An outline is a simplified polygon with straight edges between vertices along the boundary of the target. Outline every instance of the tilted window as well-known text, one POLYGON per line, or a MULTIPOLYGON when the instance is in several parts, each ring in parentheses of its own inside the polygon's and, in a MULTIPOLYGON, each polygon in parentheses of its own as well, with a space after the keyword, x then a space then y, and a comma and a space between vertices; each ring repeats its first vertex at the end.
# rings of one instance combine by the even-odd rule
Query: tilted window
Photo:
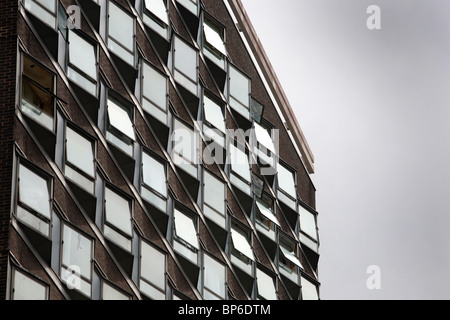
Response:
POLYGON ((203 295, 206 300, 224 300, 226 297, 226 267, 214 259, 205 254, 204 257, 204 281, 203 285, 204 287, 204 291, 203 295))
POLYGON ((169 26, 170 24, 168 12, 166 5, 165 0, 144 0, 144 8, 143 21, 151 28, 164 38, 168 39, 169 35, 169 26))
POLYGON ((18 180, 18 190, 16 216, 18 220, 25 224, 46 237, 50 237, 51 211, 50 181, 21 164, 19 165, 18 180))
POLYGON ((108 99, 107 110, 107 115, 108 123, 106 135, 107 140, 127 154, 131 156, 133 155, 134 145, 136 138, 134 129, 133 118, 133 114, 131 109, 122 104, 116 99, 111 97, 108 99))
POLYGON ((226 129, 224 111, 223 107, 222 107, 213 100, 208 97, 209 96, 204 95, 203 103, 204 109, 204 119, 203 132, 206 138, 207 138, 221 146, 223 148, 225 148, 225 141, 226 129))
POLYGON ((254 254, 252 249, 251 234, 248 233, 232 225, 231 230, 231 261, 240 268, 250 274, 252 273, 252 263, 255 259, 254 254))
POLYGON ((172 140, 173 143, 172 158, 175 164, 194 177, 197 178, 198 174, 198 169, 197 167, 199 159, 198 143, 198 135, 192 129, 185 125, 179 120, 175 119, 174 122, 172 140))
POLYGON ((27 116, 37 122, 44 127, 51 131, 54 129, 54 75, 30 59, 24 56, 23 59, 22 87, 22 97, 20 105, 21 111, 27 116))
POLYGON ((166 255, 143 241, 141 241, 140 268, 140 277, 139 286, 141 291, 149 297, 155 300, 165 300, 166 284, 166 255))
POLYGON ((167 176, 166 165, 161 162, 157 160, 153 157, 146 153, 143 153, 142 164, 142 177, 143 183, 141 192, 144 199, 165 213, 167 209, 167 197, 168 193, 167 188, 167 176))
POLYGON ((275 234, 276 229, 280 224, 274 212, 273 207, 273 202, 266 201, 263 199, 255 199, 255 216, 256 226, 257 230, 265 234, 273 240, 276 240, 276 232, 275 234))
POLYGON ((284 166, 280 163, 278 166, 278 199, 287 205, 294 210, 297 211, 297 198, 295 173, 290 170, 284 166))
POLYGON ((301 284, 302 300, 319 300, 318 290, 317 285, 316 285, 310 281, 303 277, 301 277, 301 284))
POLYGON ((15 268, 14 267, 13 272, 11 287, 11 296, 10 300, 35 301, 48 300, 48 286, 39 281, 33 277, 15 268))
POLYGON ((203 51, 204 55, 223 69, 225 68, 226 57, 227 55, 225 44, 225 31, 223 27, 209 19, 205 16, 203 26, 203 51))
POLYGON ((250 102, 251 84, 251 80, 234 66, 230 64, 229 69, 229 103, 232 109, 233 109, 247 119, 251 118, 250 117, 250 102))
POLYGON ((56 26, 56 14, 57 16, 56 7, 56 0, 25 0, 24 3, 25 9, 26 9, 37 17, 49 26, 54 29, 56 26))
POLYGON ((127 63, 131 65, 135 65, 135 22, 133 17, 113 2, 109 1, 108 37, 108 48, 127 63))
POLYGON ((203 190, 203 211, 206 217, 207 217, 223 228, 226 229, 226 220, 225 216, 226 210, 226 199, 225 197, 226 187, 225 183, 220 180, 213 175, 205 171, 204 170, 203 181, 204 185, 203 190))
POLYGON ((147 63, 143 62, 143 85, 142 106, 145 111, 164 124, 167 125, 168 119, 168 86, 167 77, 165 76, 147 63))
POLYGON ((277 300, 277 294, 274 279, 273 277, 258 269, 257 272, 257 285, 258 299, 263 299, 272 301, 277 300))
POLYGON ((174 37, 173 42, 173 74, 176 81, 189 91, 196 96, 198 95, 198 83, 199 79, 198 64, 198 54, 195 49, 190 46, 179 37, 174 37))
POLYGON ((198 16, 199 12, 199 0, 177 0, 177 2, 187 9, 192 13, 197 16, 198 16))
POLYGON ((75 83, 93 96, 97 96, 97 84, 98 76, 96 47, 72 30, 69 30, 69 63, 67 67, 67 76, 75 83))
POLYGON ((279 267, 281 273, 290 279, 294 282, 297 282, 300 271, 303 267, 297 255, 297 247, 295 243, 286 239, 282 239, 284 240, 280 240, 279 251, 279 267))
POLYGON ((248 155, 239 147, 233 146, 235 145, 230 145, 229 149, 230 153, 230 179, 233 184, 234 185, 249 195, 251 192, 251 180, 252 182, 251 174, 251 170, 248 155))
POLYGON ((174 230, 175 232, 174 249, 181 254, 191 261, 195 264, 197 264, 197 253, 200 247, 199 246, 198 233, 196 220, 192 217, 184 214, 175 208, 174 213, 174 230))
POLYGON ((318 237, 317 226, 316 215, 312 213, 303 207, 299 205, 300 227, 301 232, 300 235, 300 241, 310 248, 316 252, 318 252, 318 237))

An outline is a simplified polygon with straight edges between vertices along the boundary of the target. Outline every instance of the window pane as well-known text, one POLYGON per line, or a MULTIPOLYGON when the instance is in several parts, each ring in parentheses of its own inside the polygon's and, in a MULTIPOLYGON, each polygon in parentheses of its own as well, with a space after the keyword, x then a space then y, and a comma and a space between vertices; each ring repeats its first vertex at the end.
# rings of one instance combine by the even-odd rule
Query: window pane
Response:
POLYGON ((194 164, 197 164, 196 153, 197 150, 195 132, 177 120, 175 120, 174 127, 173 139, 174 145, 174 152, 180 155, 185 159, 194 164))
POLYGON ((95 173, 94 164, 94 156, 93 152, 92 143, 68 127, 66 130, 66 151, 67 161, 76 166, 83 171, 92 177, 94 177, 95 173))
POLYGON ((233 97, 246 107, 249 108, 250 98, 250 80, 234 67, 230 65, 229 75, 230 79, 230 89, 229 87, 230 95, 233 97))
POLYGON ((194 248, 199 249, 199 246, 197 234, 197 229, 194 220, 175 209, 174 215, 174 219, 175 225, 176 235, 194 247, 194 248))
POLYGON ((256 205, 261 214, 263 215, 268 219, 277 225, 280 226, 280 224, 276 216, 273 212, 272 208, 267 204, 261 201, 256 200, 256 205))
POLYGON ((208 122, 223 133, 225 134, 226 132, 225 122, 223 110, 220 106, 207 97, 205 95, 204 97, 204 104, 205 120, 208 122))
POLYGON ((165 291, 165 278, 166 268, 165 255, 142 241, 141 254, 141 277, 148 281, 159 288, 165 291))
POLYGON ((13 290, 13 300, 26 300, 30 301, 47 300, 47 288, 43 285, 30 277, 21 272, 14 270, 14 274, 13 283, 14 281, 13 290))
POLYGON ((224 183, 207 172, 204 172, 204 202, 221 214, 225 216, 225 185, 224 183))
POLYGON ((56 0, 34 0, 37 2, 41 4, 49 10, 49 11, 54 12, 56 11, 56 0))
POLYGON ((134 141, 135 141, 135 135, 133 123, 128 112, 122 107, 118 105, 119 104, 110 99, 108 99, 108 113, 110 125, 115 128, 134 141))
POLYGON ((244 179, 248 182, 251 182, 251 175, 249 162, 248 157, 245 152, 244 152, 238 148, 233 145, 230 145, 230 159, 232 171, 239 175, 240 177, 244 179))
POLYGON ((282 244, 280 244, 281 254, 288 260, 293 263, 297 266, 303 269, 303 267, 300 261, 296 255, 293 249, 286 246, 282 244))
POLYGON ((48 181, 21 165, 19 171, 19 201, 33 209, 39 213, 50 219, 50 199, 48 181))
POLYGON ((318 240, 317 231, 317 227, 315 215, 310 212, 304 208, 300 206, 299 205, 300 211, 299 210, 300 216, 300 222, 301 230, 311 237, 315 240, 317 241, 318 240))
POLYGON ((302 277, 301 279, 302 293, 302 299, 305 300, 317 300, 319 299, 318 295, 317 286, 309 281, 302 277))
POLYGON ((164 1, 162 0, 145 0, 145 8, 151 12, 163 22, 167 25, 169 24, 169 20, 166 7, 164 1))
MULTIPOLYGON (((149 100, 158 107, 163 110, 167 112, 167 79, 160 73, 147 64, 144 63, 143 68, 143 94, 145 98, 149 100)), ((149 113, 152 113, 151 110, 148 110, 149 113)))
POLYGON ((224 55, 226 55, 226 51, 223 38, 222 37, 222 32, 218 29, 220 28, 216 27, 208 21, 205 21, 204 26, 204 32, 206 40, 209 44, 217 50, 224 55))
POLYGON ((215 260, 204 254, 204 287, 208 289, 224 299, 225 298, 226 288, 225 284, 226 282, 225 275, 226 271, 224 266, 215 260))
POLYGON ((105 211, 106 221, 125 233, 126 234, 131 237, 132 236, 131 217, 132 219, 130 205, 129 201, 123 198, 119 195, 107 188, 105 190, 105 211))
POLYGON ((175 68, 186 76, 194 82, 197 83, 198 76, 197 69, 197 52, 181 40, 179 38, 175 38, 175 68))
POLYGON ((72 269, 76 270, 80 269, 80 275, 90 280, 91 278, 92 245, 92 241, 88 239, 68 226, 64 226, 63 232, 62 259, 62 263, 67 267, 78 267, 72 269))
POLYGON ((167 184, 166 167, 161 163, 145 153, 143 155, 143 183, 150 187, 159 193, 163 196, 167 197, 167 184))
POLYGON ((257 141, 267 149, 273 153, 276 153, 274 143, 268 131, 257 123, 255 123, 255 133, 257 141))
POLYGON ((273 278, 265 273, 259 270, 258 271, 257 276, 258 294, 262 297, 267 300, 277 300, 276 290, 273 278))
POLYGON ((111 301, 130 300, 128 296, 119 291, 108 284, 104 282, 103 281, 102 288, 102 300, 109 301, 111 301))
POLYGON ((284 167, 280 164, 279 163, 278 170, 278 182, 279 188, 280 188, 291 196, 296 199, 296 188, 295 177, 294 173, 290 171, 284 167))
POLYGON ((71 30, 69 33, 69 62, 85 73, 90 77, 95 80, 97 80, 97 62, 95 50, 94 46, 71 30))
POLYGON ((254 257, 250 242, 249 241, 245 236, 236 230, 232 228, 232 232, 231 233, 233 245, 235 249, 253 261, 255 260, 254 257))
POLYGON ((111 1, 108 2, 110 3, 109 10, 109 35, 111 36, 126 48, 130 51, 134 52, 134 19, 125 12, 111 1))

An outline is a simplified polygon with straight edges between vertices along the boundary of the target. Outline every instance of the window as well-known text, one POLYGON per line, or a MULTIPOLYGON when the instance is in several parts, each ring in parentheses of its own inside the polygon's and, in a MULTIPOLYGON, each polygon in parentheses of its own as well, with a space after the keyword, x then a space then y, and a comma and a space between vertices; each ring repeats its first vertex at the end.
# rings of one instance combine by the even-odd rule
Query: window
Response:
POLYGON ((204 262, 204 278, 203 283, 204 291, 203 295, 205 300, 224 300, 226 297, 226 267, 209 256, 205 254, 203 264, 204 262))
POLYGON ((246 153, 239 147, 233 146, 235 145, 230 145, 229 152, 230 150, 230 179, 233 184, 234 185, 247 194, 250 195, 251 191, 251 170, 248 157, 246 153))
POLYGON ((167 176, 166 165, 155 159, 151 156, 144 152, 142 160, 142 186, 141 193, 143 198, 150 203, 163 212, 167 212, 167 176))
POLYGON ((192 13, 197 16, 198 16, 199 12, 199 0, 177 0, 177 2, 187 9, 192 13))
POLYGON ((108 48, 114 53, 130 65, 135 65, 135 25, 133 17, 117 5, 112 1, 109 1, 108 31, 108 48))
POLYGON ((302 300, 319 300, 318 291, 317 286, 310 281, 303 277, 301 277, 301 284, 302 300))
POLYGON ((48 286, 31 276, 22 271, 21 271, 13 267, 12 277, 11 292, 11 296, 10 300, 35 301, 48 300, 48 286))
POLYGON ((198 55, 196 51, 179 37, 175 36, 173 40, 173 75, 176 81, 186 89, 196 96, 198 95, 198 83, 199 79, 198 68, 198 55))
POLYGON ((197 165, 199 160, 198 149, 198 138, 196 133, 191 129, 178 120, 174 118, 174 122, 172 138, 173 145, 172 154, 172 158, 175 164, 181 168, 193 177, 197 178, 198 174, 198 170, 197 165))
POLYGON ((93 143, 72 129, 68 127, 66 129, 66 159, 64 171, 67 178, 73 181, 78 185, 89 193, 94 194, 95 181, 95 160, 93 143))
POLYGON ((69 30, 69 63, 67 69, 67 76, 80 87, 92 95, 97 97, 97 82, 98 78, 97 69, 97 58, 96 47, 72 30, 69 30))
POLYGON ((199 249, 199 242, 198 237, 197 224, 196 219, 192 217, 184 214, 175 208, 174 213, 174 229, 175 233, 174 242, 174 249, 196 265, 197 263, 197 253, 199 249))
POLYGON ((298 282, 299 269, 304 269, 300 261, 297 256, 297 248, 296 244, 292 241, 287 239, 280 239, 279 254, 279 268, 280 272, 292 281, 296 283, 298 282))
POLYGON ((132 110, 122 104, 116 99, 109 96, 107 106, 107 117, 108 123, 106 135, 107 140, 128 155, 133 157, 134 143, 136 139, 135 135, 132 110))
POLYGON ((257 155, 261 162, 265 165, 270 165, 271 167, 275 167, 275 155, 277 154, 275 145, 270 133, 270 129, 266 128, 259 124, 255 122, 254 125, 253 149, 255 154, 257 155))
POLYGON ((226 192, 226 187, 225 183, 206 171, 204 171, 203 178, 203 214, 210 219, 223 228, 226 229, 226 219, 225 215, 226 211, 226 200, 225 196, 226 192))
POLYGON ((252 273, 252 263, 255 259, 252 249, 251 240, 251 234, 235 226, 232 226, 231 231, 231 261, 237 266, 245 271, 250 274, 252 273))
POLYGON ((18 220, 48 238, 50 237, 51 212, 52 202, 51 204, 50 180, 38 174, 21 164, 19 165, 18 180, 18 190, 16 216, 18 220))
POLYGON ((109 301, 123 301, 130 300, 129 296, 123 293, 111 285, 104 281, 102 283, 102 300, 109 301))
POLYGON ((61 251, 61 264, 61 278, 70 288, 74 288, 87 297, 91 297, 92 268, 93 254, 93 241, 87 238, 67 225, 63 225, 63 229, 61 251))
POLYGON ((225 69, 225 65, 226 59, 227 54, 225 46, 225 29, 216 22, 209 18, 205 16, 203 26, 203 51, 204 55, 223 69, 225 69))
POLYGON ((257 285, 258 299, 270 300, 272 301, 277 300, 277 294, 275 286, 274 278, 273 277, 258 269, 257 272, 257 285))
POLYGON ((317 228, 316 215, 307 210, 303 207, 299 205, 300 225, 301 232, 300 235, 300 241, 308 247, 318 253, 318 235, 317 228))
POLYGON ((155 300, 165 300, 166 284, 166 255, 153 247, 142 241, 141 242, 140 269, 140 277, 139 286, 141 291, 149 297, 155 300))
POLYGON ((27 57, 23 56, 22 90, 22 97, 20 106, 21 112, 44 127, 51 131, 54 129, 54 75, 27 57))
POLYGON ((144 0, 144 9, 143 20, 147 25, 164 38, 167 39, 169 38, 169 26, 170 24, 168 12, 166 6, 165 0, 144 0))
POLYGON ((131 240, 133 232, 132 231, 132 214, 130 201, 126 199, 114 191, 107 187, 105 190, 105 207, 104 212, 105 216, 104 233, 105 237, 120 247, 129 252, 131 252, 132 241, 131 240))
POLYGON ((230 63, 229 68, 229 103, 231 107, 245 118, 248 119, 250 118, 250 100, 251 80, 240 71, 232 65, 230 63))
POLYGON ((211 99, 208 96, 204 95, 203 103, 204 109, 204 117, 203 132, 205 137, 221 146, 223 148, 225 148, 225 142, 226 128, 225 121, 224 110, 221 106, 211 99))
POLYGON ((280 163, 278 166, 278 197, 280 201, 287 205, 295 211, 297 211, 297 198, 295 173, 288 169, 280 163))
POLYGON ((257 230, 263 233, 276 242, 276 232, 277 226, 281 226, 273 210, 273 202, 265 199, 255 199, 255 218, 256 226, 257 230))
POLYGON ((26 9, 52 28, 54 29, 56 26, 56 0, 25 0, 24 3, 25 9, 26 9))
POLYGON ((142 105, 143 109, 152 116, 167 126, 168 118, 168 86, 167 77, 148 64, 144 62, 143 64, 142 105))

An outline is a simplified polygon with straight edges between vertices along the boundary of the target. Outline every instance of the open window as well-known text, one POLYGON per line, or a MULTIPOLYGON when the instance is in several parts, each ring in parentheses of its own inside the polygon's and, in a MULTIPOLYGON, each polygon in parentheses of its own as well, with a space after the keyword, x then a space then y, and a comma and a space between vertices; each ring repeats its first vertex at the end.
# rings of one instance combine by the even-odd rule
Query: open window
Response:
POLYGON ((77 32, 73 30, 69 30, 68 37, 68 57, 67 74, 68 78, 76 84, 86 92, 96 97, 97 95, 98 68, 97 67, 97 50, 96 46, 85 38, 87 37, 82 36, 77 32))
POLYGON ((229 64, 228 75, 229 75, 228 88, 228 94, 229 104, 234 111, 241 115, 244 119, 249 120, 250 118, 250 104, 251 84, 251 80, 246 75, 231 64, 229 64))
POLYGON ((54 92, 54 74, 49 71, 31 59, 24 55, 23 56, 23 62, 22 81, 21 85, 22 91, 21 101, 19 105, 23 114, 37 122, 43 127, 53 132, 54 128, 55 97, 54 92))
POLYGON ((252 180, 250 163, 249 162, 249 158, 247 154, 242 147, 231 144, 229 147, 230 179, 232 184, 243 192, 247 195, 251 195, 251 184, 252 180))
POLYGON ((208 142, 213 142, 215 143, 224 149, 226 148, 226 128, 224 111, 224 107, 219 104, 216 100, 209 97, 208 95, 204 94, 203 101, 203 114, 204 118, 203 125, 203 133, 208 142))
POLYGON ((168 83, 167 76, 162 74, 161 72, 157 70, 145 61, 142 65, 142 106, 145 112, 146 112, 154 118, 166 126, 168 125, 168 83))
POLYGON ((65 163, 64 170, 65 176, 90 194, 94 194, 95 190, 95 161, 94 144, 93 142, 70 127, 66 127, 65 148, 65 163))
POLYGON ((257 282, 257 299, 260 300, 266 300, 273 301, 278 300, 277 296, 277 292, 275 284, 275 280, 274 277, 261 270, 258 267, 256 275, 257 279, 256 284, 257 282))
POLYGON ((140 257, 139 272, 140 276, 139 283, 139 287, 142 293, 154 300, 165 300, 166 296, 166 286, 167 288, 166 279, 166 254, 143 241, 140 241, 140 257))
POLYGON ((51 28, 55 29, 56 25, 57 15, 57 0, 25 0, 24 3, 25 9, 34 15, 51 28))
POLYGON ((206 15, 204 15, 203 20, 203 54, 210 60, 222 69, 226 69, 226 61, 227 53, 225 43, 225 28, 218 22, 206 15))
POLYGON ((74 290, 85 298, 91 298, 92 294, 93 261, 93 241, 65 223, 62 228, 61 257, 61 279, 68 287, 74 290))
POLYGON ((178 0, 176 1, 180 4, 190 12, 194 15, 197 16, 199 15, 199 5, 200 0, 178 0))
POLYGON ((278 169, 278 174, 277 178, 278 184, 278 189, 277 196, 278 194, 278 199, 290 208, 296 212, 297 212, 297 196, 296 175, 294 171, 285 165, 279 162, 277 169, 278 169))
POLYGON ((275 135, 276 131, 262 124, 254 122, 254 126, 251 143, 253 147, 254 154, 257 156, 262 168, 262 173, 265 175, 272 175, 276 174, 276 169, 277 153, 276 146, 273 135, 275 135))
POLYGON ((196 50, 179 37, 175 36, 173 39, 172 66, 172 72, 175 79, 180 85, 193 95, 197 97, 198 95, 199 71, 198 73, 198 54, 196 50))
POLYGON ((146 152, 143 152, 142 161, 142 185, 141 192, 143 199, 149 202, 149 203, 163 212, 167 212, 168 183, 166 164, 158 160, 146 152))
POLYGON ((109 187, 106 187, 104 197, 104 219, 103 232, 105 237, 113 243, 127 252, 132 252, 132 239, 133 235, 132 220, 132 205, 131 201, 109 187))
POLYGON ((204 299, 209 301, 216 300, 222 300, 226 299, 227 286, 226 283, 226 267, 215 259, 204 253, 203 260, 203 295, 204 299))
POLYGON ((106 137, 109 142, 129 156, 133 158, 134 148, 134 143, 136 139, 134 128, 134 110, 115 98, 110 96, 107 103, 107 122, 106 137))
POLYGON ((135 20, 132 16, 113 1, 108 1, 109 5, 108 10, 108 49, 115 54, 131 66, 135 66, 135 20))
POLYGON ((158 34, 165 39, 169 39, 170 31, 170 22, 168 12, 166 5, 166 0, 143 0, 143 22, 158 34))
POLYGON ((49 177, 37 170, 19 163, 17 177, 18 175, 17 192, 17 205, 15 215, 18 220, 45 238, 50 239, 51 237, 51 211, 52 206, 51 185, 51 181, 49 177))
POLYGON ((255 223, 256 229, 270 239, 276 242, 276 235, 277 237, 276 231, 280 224, 278 220, 274 211, 274 202, 269 197, 265 196, 260 199, 256 197, 255 204, 255 223))
POLYGON ((198 223, 196 218, 190 215, 186 214, 175 208, 174 213, 174 248, 176 252, 177 252, 194 264, 197 265, 198 261, 198 252, 200 248, 198 236, 198 223))
POLYGON ((244 271, 248 274, 252 275, 253 263, 255 260, 254 254, 252 248, 252 240, 251 233, 241 228, 236 225, 232 225, 231 230, 231 244, 230 242, 231 250, 231 262, 244 271))
POLYGON ((214 175, 204 170, 203 173, 203 212, 206 217, 222 228, 226 230, 226 184, 221 180, 220 180, 214 175))
POLYGON ((10 288, 10 300, 37 301, 48 300, 49 294, 49 286, 45 283, 24 271, 16 267, 12 267, 12 272, 10 288))
POLYGON ((296 284, 298 283, 300 271, 303 267, 298 257, 298 247, 296 243, 292 240, 286 237, 280 237, 279 250, 279 269, 280 273, 290 280, 296 284))

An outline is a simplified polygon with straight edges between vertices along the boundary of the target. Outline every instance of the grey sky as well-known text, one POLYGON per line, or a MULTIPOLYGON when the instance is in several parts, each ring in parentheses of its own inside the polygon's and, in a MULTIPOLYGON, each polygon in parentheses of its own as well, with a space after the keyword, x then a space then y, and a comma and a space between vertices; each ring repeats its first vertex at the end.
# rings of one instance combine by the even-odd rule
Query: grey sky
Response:
POLYGON ((450 2, 446 0, 279 0, 242 0, 299 120, 316 158, 316 174, 312 177, 318 190, 317 197, 321 243, 320 273, 323 299, 450 299, 450 291, 450 93, 450 2), (370 264, 381 267, 381 290, 370 291, 366 288, 367 268, 370 264), (368 30, 365 24, 370 15, 365 12, 371 4, 381 7, 382 30, 368 30))

